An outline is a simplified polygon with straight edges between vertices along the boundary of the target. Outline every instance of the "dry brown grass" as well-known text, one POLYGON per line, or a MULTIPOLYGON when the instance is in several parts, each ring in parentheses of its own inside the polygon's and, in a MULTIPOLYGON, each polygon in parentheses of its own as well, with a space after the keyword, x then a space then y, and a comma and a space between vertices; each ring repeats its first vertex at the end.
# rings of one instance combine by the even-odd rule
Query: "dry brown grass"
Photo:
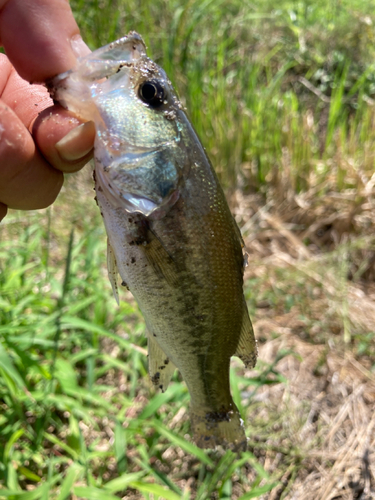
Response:
POLYGON ((262 498, 269 500, 283 499, 326 500, 375 499, 375 347, 374 224, 375 220, 374 181, 372 177, 358 190, 349 190, 338 193, 329 190, 329 181, 323 186, 317 186, 303 195, 297 195, 287 189, 275 189, 263 202, 259 195, 244 196, 241 192, 235 192, 236 217, 244 233, 250 262, 246 275, 250 298, 254 306, 253 321, 259 344, 259 362, 273 364, 279 355, 276 371, 287 379, 285 384, 265 385, 260 388, 248 414, 250 426, 256 433, 250 439, 250 445, 267 470, 279 479, 280 485, 262 498), (362 338, 368 338, 367 348, 360 348, 362 338), (282 352, 291 352, 283 357, 282 352))
POLYGON ((271 363, 282 349, 290 349, 295 354, 284 357, 277 365, 278 370, 289 382, 270 387, 264 386, 259 392, 256 399, 261 403, 250 419, 272 421, 280 425, 268 436, 254 437, 254 450, 261 444, 264 451, 264 466, 267 471, 280 473, 281 485, 264 498, 275 500, 280 498, 289 499, 365 499, 374 498, 375 462, 375 376, 349 353, 341 354, 323 345, 313 345, 300 339, 293 331, 299 324, 294 313, 273 320, 259 319, 254 325, 257 332, 268 339, 260 349, 260 360, 271 363), (275 333, 281 336, 272 339, 275 333))

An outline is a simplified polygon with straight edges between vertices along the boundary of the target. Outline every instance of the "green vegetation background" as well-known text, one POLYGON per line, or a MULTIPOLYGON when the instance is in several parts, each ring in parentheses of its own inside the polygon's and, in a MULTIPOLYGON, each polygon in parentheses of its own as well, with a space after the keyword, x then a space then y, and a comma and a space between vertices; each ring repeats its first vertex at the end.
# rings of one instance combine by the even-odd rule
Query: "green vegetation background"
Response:
MULTIPOLYGON (((250 450, 238 457, 230 453, 204 452, 191 444, 187 414, 188 393, 178 374, 166 394, 155 394, 148 383, 143 319, 129 293, 117 308, 105 274, 105 233, 86 177, 72 176, 55 207, 36 213, 10 213, 0 228, 0 498, 25 500, 82 498, 103 500, 121 498, 207 499, 256 498, 277 486, 281 476, 266 472, 258 459, 250 450), (168 449, 173 451, 175 467, 171 468, 168 449), (196 478, 190 488, 188 479, 196 478)), ((144 37, 151 58, 161 65, 174 83, 229 195, 239 188, 244 195, 259 193, 267 203, 269 193, 280 185, 300 194, 323 184, 328 177, 335 191, 358 188, 361 177, 371 178, 374 168, 374 41, 375 1, 361 0, 250 1, 244 0, 101 1, 73 0, 71 4, 85 40, 93 50, 135 29, 144 37), (349 160, 334 163, 336 156, 349 160)), ((250 418, 257 390, 265 384, 287 383, 276 369, 277 359, 271 366, 260 361, 250 380, 237 370, 232 373, 233 395, 243 415, 249 437, 271 430, 257 428, 250 418)), ((257 298, 248 287, 249 307, 253 313, 257 298)), ((324 196, 324 189, 317 189, 316 196, 324 196)), ((363 339, 362 351, 369 347, 363 339)), ((298 459, 292 465, 298 469, 298 459)))

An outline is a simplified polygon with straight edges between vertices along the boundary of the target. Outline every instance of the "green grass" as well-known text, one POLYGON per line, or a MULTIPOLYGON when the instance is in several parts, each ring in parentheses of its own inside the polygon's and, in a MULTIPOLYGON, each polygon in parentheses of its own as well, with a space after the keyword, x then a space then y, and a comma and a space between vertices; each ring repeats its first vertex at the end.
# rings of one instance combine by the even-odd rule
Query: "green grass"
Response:
MULTIPOLYGON (((151 499, 256 499, 281 486, 287 474, 293 481, 304 469, 309 447, 294 441, 287 423, 300 416, 274 411, 256 396, 263 389, 277 385, 286 388, 289 383, 278 367, 286 356, 296 357, 290 349, 281 349, 270 364, 260 360, 250 379, 239 364, 233 363, 232 393, 246 423, 250 451, 237 456, 228 451, 204 452, 191 443, 187 390, 178 373, 165 394, 154 393, 147 375, 145 324, 131 295, 122 290, 120 307, 116 306, 106 274, 105 233, 89 181, 80 174, 69 178, 65 190, 53 208, 37 213, 11 212, 0 227, 0 499, 151 499), (271 457, 282 456, 279 466, 269 473, 264 463, 271 457)), ((266 207, 276 207, 280 212, 295 209, 295 195, 313 192, 306 218, 284 217, 291 225, 301 226, 301 238, 315 220, 310 211, 322 218, 340 210, 332 206, 325 215, 324 200, 332 192, 357 193, 346 212, 358 215, 366 197, 362 192, 374 170, 375 135, 373 101, 375 92, 374 60, 374 1, 304 1, 260 2, 211 0, 137 2, 133 0, 109 2, 75 0, 71 3, 84 37, 93 50, 135 29, 143 36, 149 48, 149 55, 162 65, 172 79, 229 195, 239 188, 244 196, 255 194, 266 207)), ((368 361, 374 371, 374 330, 354 319, 348 303, 348 287, 369 281, 374 245, 370 222, 364 218, 367 237, 320 244, 312 233, 302 240, 305 245, 318 247, 316 258, 304 264, 295 258, 290 266, 277 266, 251 255, 251 269, 245 289, 252 318, 262 318, 258 304, 268 303, 267 318, 298 313, 298 337, 317 346, 330 342, 368 361)), ((238 219, 244 227, 254 212, 247 204, 238 219)), ((317 373, 326 360, 323 354, 317 373)))
MULTIPOLYGON (((50 211, 43 216, 31 213, 26 224, 19 217, 9 218, 0 243, 1 266, 0 359, 0 399, 1 403, 0 432, 0 498, 21 499, 62 499, 74 494, 80 498, 114 498, 128 489, 169 499, 193 497, 176 484, 175 471, 168 475, 162 470, 168 462, 162 455, 169 449, 172 454, 182 450, 189 460, 189 474, 200 475, 197 498, 203 498, 217 490, 220 498, 230 498, 232 476, 236 471, 246 493, 242 498, 252 498, 249 494, 269 490, 275 484, 250 452, 238 457, 232 453, 205 453, 184 437, 189 433, 189 422, 185 415, 171 430, 168 425, 181 408, 187 408, 189 399, 186 386, 177 378, 165 394, 155 393, 148 379, 147 370, 145 327, 136 304, 122 301, 118 309, 111 294, 104 270, 105 252, 105 234, 101 225, 63 235, 64 254, 56 258, 51 250, 59 237, 50 224, 50 211), (249 483, 242 464, 257 463, 255 478, 249 483)), ((258 379, 253 380, 254 387, 277 382, 267 366, 263 368, 258 379)), ((246 414, 247 406, 241 404, 241 409, 246 414)), ((241 396, 237 388, 236 397, 241 402, 241 396)))
MULTIPOLYGON (((276 4, 268 0, 255 3, 247 1, 204 0, 143 2, 90 2, 75 0, 72 4, 84 37, 93 49, 134 30, 138 31, 145 39, 150 56, 163 66, 174 83, 203 142, 224 185, 230 188, 238 182, 250 190, 265 190, 269 181, 277 182, 280 169, 284 170, 287 157, 290 183, 298 191, 306 189, 313 175, 320 183, 332 168, 329 159, 338 154, 349 156, 356 168, 356 174, 372 172, 374 165, 374 112, 370 103, 375 96, 374 57, 374 1, 283 1, 276 4), (310 81, 310 90, 305 86, 310 81)), ((346 168, 337 178, 337 189, 342 189, 351 183, 345 180, 346 168)), ((355 177, 354 183, 357 188, 360 181, 355 177)))

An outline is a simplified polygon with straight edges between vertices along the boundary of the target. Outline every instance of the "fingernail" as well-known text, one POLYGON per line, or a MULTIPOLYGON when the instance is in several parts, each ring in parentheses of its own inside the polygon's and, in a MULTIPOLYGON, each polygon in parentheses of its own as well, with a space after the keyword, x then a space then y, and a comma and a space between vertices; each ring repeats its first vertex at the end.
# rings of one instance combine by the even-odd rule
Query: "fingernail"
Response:
POLYGON ((78 57, 82 57, 90 53, 91 53, 91 51, 82 38, 79 34, 77 34, 72 37, 70 42, 74 54, 78 59, 78 57))
POLYGON ((95 124, 90 120, 89 122, 84 123, 73 129, 59 141, 55 145, 55 146, 62 160, 67 162, 76 161, 86 156, 93 148, 95 136, 95 124))

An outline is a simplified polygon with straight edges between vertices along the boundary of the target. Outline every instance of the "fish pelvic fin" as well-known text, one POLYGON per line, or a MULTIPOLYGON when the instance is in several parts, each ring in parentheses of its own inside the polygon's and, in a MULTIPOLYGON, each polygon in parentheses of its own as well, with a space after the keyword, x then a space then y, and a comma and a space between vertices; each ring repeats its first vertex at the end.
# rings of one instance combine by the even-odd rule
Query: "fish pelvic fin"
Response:
POLYGON ((175 366, 166 355, 152 335, 152 333, 148 333, 148 368, 150 377, 154 387, 164 392, 167 388, 176 367, 175 366))
POLYGON ((111 245, 107 237, 107 265, 108 275, 111 285, 114 296, 117 303, 119 306, 119 296, 117 280, 118 270, 115 255, 111 245))
POLYGON ((237 409, 233 403, 231 410, 223 411, 206 411, 198 407, 192 407, 190 412, 195 444, 201 448, 205 448, 215 449, 219 444, 226 449, 230 449, 234 452, 246 451, 247 445, 247 441, 242 420, 237 409))
POLYGON ((255 366, 258 354, 257 343, 255 338, 253 329, 251 321, 248 312, 246 303, 243 297, 244 306, 244 310, 242 323, 241 332, 239 340, 236 351, 234 355, 240 358, 243 362, 247 368, 252 368, 255 366))

